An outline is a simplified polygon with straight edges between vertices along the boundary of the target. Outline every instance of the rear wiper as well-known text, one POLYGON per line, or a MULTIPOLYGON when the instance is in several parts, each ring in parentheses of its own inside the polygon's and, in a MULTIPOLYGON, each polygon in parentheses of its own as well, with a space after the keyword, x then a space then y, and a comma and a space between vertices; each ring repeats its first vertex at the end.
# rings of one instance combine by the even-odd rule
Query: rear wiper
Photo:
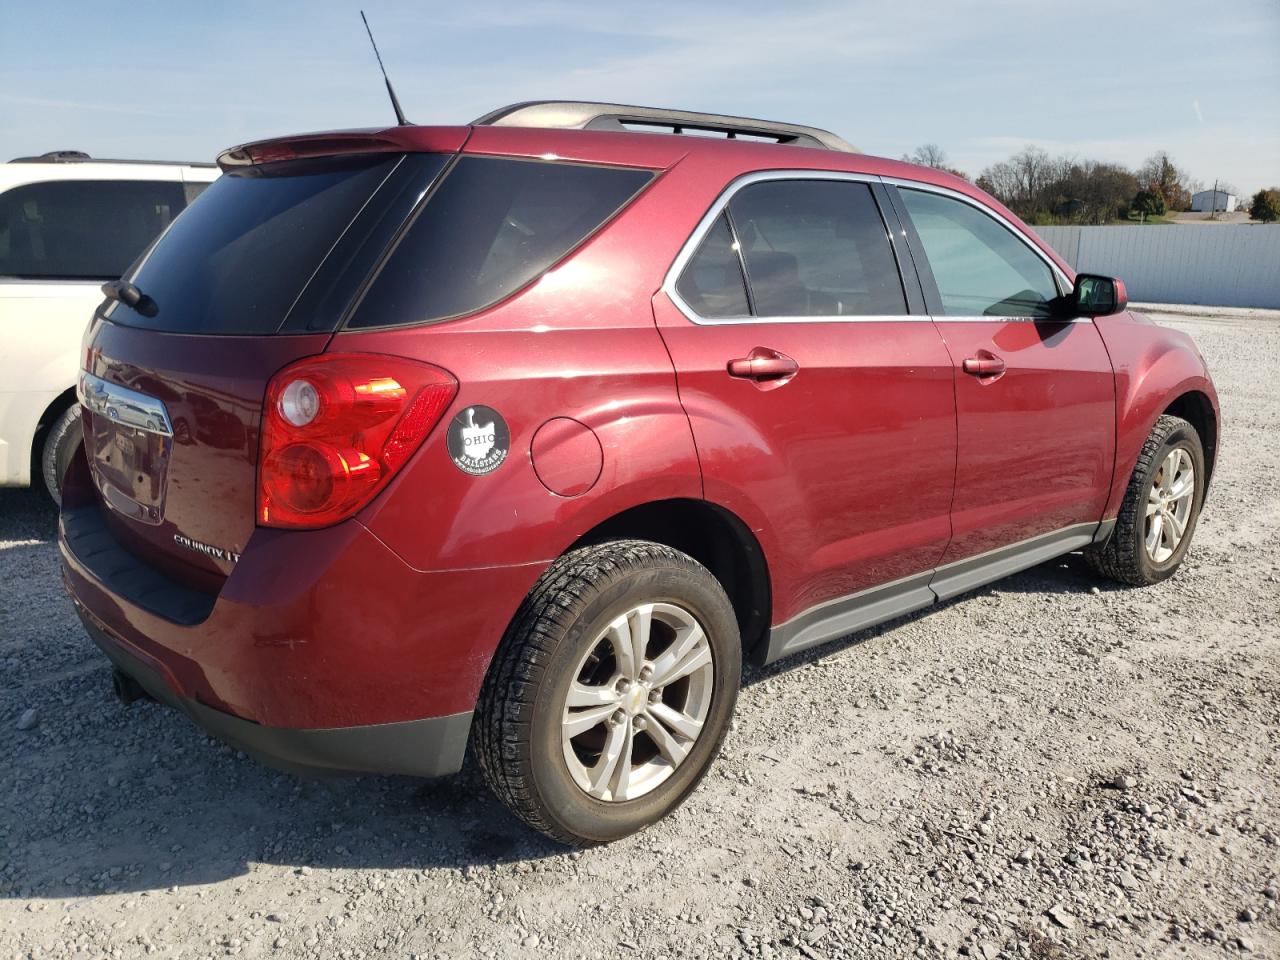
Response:
POLYGON ((100 290, 109 299, 124 304, 143 316, 150 318, 156 316, 158 312, 158 306, 152 298, 144 293, 133 283, 123 280, 116 280, 103 283, 100 290))

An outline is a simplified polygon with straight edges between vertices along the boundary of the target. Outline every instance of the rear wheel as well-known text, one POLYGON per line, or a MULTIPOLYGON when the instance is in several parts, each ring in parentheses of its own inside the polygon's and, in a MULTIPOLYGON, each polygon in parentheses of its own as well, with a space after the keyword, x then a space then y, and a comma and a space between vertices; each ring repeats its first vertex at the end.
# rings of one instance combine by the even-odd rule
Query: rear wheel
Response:
POLYGON ((635 832, 669 813, 695 788, 719 750, 736 700, 741 670, 741 650, 735 614, 720 583, 695 560, 667 546, 641 541, 617 541, 573 551, 556 562, 543 576, 523 604, 496 655, 478 705, 474 731, 474 749, 487 781, 498 796, 525 822, 560 842, 581 846, 611 841, 635 832))
POLYGON ((41 449, 41 470, 46 488, 55 503, 60 504, 62 481, 78 446, 82 440, 81 407, 74 402, 50 426, 41 449))
POLYGON ((1085 554, 1093 570, 1105 576, 1131 585, 1151 585, 1173 576, 1187 553, 1201 508, 1207 479, 1202 441, 1192 425, 1179 417, 1161 415, 1143 447, 1128 486, 1113 533, 1104 545, 1092 547, 1085 554))

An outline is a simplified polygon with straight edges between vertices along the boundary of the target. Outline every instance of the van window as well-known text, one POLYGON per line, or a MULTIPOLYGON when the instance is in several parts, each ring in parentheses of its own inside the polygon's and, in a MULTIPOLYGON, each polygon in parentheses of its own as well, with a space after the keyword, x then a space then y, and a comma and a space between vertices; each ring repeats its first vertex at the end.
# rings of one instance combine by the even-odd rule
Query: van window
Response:
POLYGON ((101 281, 119 278, 154 239, 186 206, 183 186, 180 182, 59 180, 18 186, 0 194, 0 276, 23 279, 101 281))
POLYGON ((742 188, 729 202, 728 209, 742 252, 756 316, 763 317, 818 317, 906 315, 905 294, 886 228, 868 184, 848 181, 801 179, 760 182, 742 188))
POLYGON ((445 176, 382 269, 347 325, 356 328, 419 323, 464 315, 492 305, 530 283, 562 259, 622 208, 653 176, 651 171, 562 162, 472 156, 461 158, 445 176))

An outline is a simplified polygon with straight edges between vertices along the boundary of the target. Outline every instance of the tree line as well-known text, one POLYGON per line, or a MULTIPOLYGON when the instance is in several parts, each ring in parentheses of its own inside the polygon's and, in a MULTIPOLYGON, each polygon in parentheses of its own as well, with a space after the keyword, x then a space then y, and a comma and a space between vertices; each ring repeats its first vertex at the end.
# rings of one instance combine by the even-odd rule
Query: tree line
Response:
MULTIPOLYGON (((987 166, 973 182, 1005 204, 1026 222, 1033 224, 1103 224, 1132 219, 1158 218, 1169 212, 1190 210, 1192 195, 1204 188, 1201 182, 1195 180, 1164 151, 1157 152, 1136 170, 1114 163, 1080 159, 1070 155, 1052 156, 1039 147, 1030 146, 1006 160, 987 166)), ((934 144, 925 144, 901 159, 942 170, 971 180, 967 174, 951 166, 944 150, 934 144)), ((1249 209, 1253 218, 1269 223, 1280 218, 1280 189, 1258 191, 1249 209)), ((1218 182, 1218 192, 1233 194, 1237 192, 1230 184, 1218 182)))

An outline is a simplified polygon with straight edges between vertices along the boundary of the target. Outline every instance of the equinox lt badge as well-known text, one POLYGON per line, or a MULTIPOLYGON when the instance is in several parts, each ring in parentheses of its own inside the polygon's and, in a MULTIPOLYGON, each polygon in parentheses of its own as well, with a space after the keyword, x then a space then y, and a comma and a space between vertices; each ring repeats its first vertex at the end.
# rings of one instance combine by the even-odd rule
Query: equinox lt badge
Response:
POLYGON ((228 560, 234 564, 240 560, 240 554, 223 548, 197 541, 180 534, 175 533, 172 538, 176 544, 187 549, 204 554, 216 560, 228 560))

